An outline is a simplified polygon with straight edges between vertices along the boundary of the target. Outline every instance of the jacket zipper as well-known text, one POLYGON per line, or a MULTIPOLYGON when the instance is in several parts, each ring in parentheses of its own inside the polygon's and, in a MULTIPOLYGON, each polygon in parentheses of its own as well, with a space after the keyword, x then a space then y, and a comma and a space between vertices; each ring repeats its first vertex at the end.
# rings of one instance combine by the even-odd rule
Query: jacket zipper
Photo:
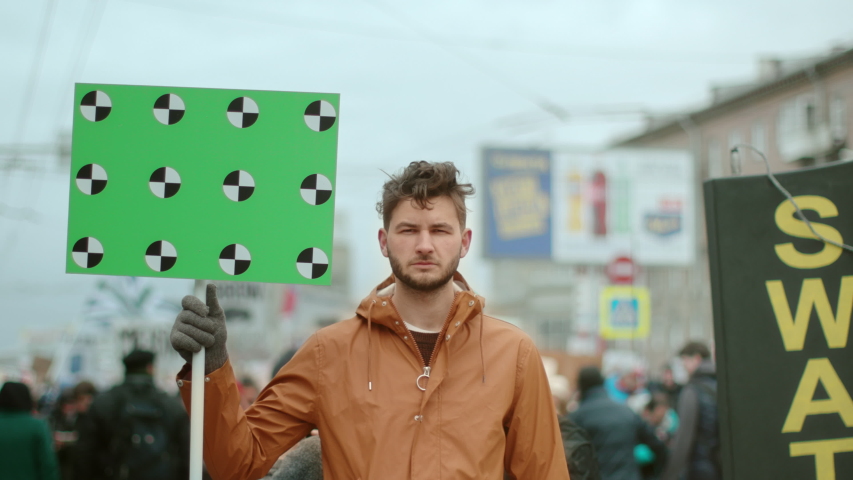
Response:
MULTIPOLYGON (((421 363, 424 372, 416 378, 416 385, 420 390, 425 391, 427 387, 421 387, 420 382, 422 378, 430 379, 431 365, 432 365, 438 350, 443 337, 449 325, 449 321, 454 310, 453 305, 456 301, 456 296, 460 293, 455 293, 453 302, 437 339, 436 344, 431 354, 429 362, 430 366, 427 366, 423 359, 423 355, 418 346, 411 331, 407 326, 405 327, 408 332, 412 343, 417 353, 417 356, 421 363)), ((393 302, 390 302, 392 307, 399 318, 403 321, 405 326, 405 321, 400 314, 393 302)))

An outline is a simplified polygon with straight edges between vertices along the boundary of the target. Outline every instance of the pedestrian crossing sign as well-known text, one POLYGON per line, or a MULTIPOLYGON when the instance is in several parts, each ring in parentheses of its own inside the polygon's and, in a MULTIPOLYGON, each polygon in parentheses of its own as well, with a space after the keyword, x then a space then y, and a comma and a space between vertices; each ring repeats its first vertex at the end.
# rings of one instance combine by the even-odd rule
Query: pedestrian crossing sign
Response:
POLYGON ((611 340, 618 339, 629 339, 644 338, 648 336, 650 328, 650 296, 647 288, 631 286, 611 286, 605 288, 600 295, 600 338, 611 340))

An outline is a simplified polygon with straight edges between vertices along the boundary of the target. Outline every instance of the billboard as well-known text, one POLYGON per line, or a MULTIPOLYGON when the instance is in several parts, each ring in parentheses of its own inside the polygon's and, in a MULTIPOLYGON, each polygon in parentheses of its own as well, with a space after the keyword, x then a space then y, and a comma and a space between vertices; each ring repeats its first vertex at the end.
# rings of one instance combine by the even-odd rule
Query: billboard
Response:
POLYGON ((671 150, 612 150, 591 154, 556 154, 552 165, 553 259, 567 263, 606 264, 621 255, 629 255, 640 265, 689 265, 695 258, 694 182, 692 159, 688 152, 671 150))
MULTIPOLYGON (((796 206, 777 190, 766 176, 714 179, 705 183, 705 198, 719 384, 719 399, 724 478, 731 480, 769 478, 833 480, 853 478, 853 348, 848 341, 853 297, 853 253, 817 239, 807 224, 799 217, 796 206)), ((853 234, 853 162, 776 175, 818 234, 835 242, 850 244, 853 234)))
POLYGON ((551 151, 500 149, 487 148, 483 151, 486 209, 486 257, 551 258, 551 221, 550 206, 551 184, 551 151))

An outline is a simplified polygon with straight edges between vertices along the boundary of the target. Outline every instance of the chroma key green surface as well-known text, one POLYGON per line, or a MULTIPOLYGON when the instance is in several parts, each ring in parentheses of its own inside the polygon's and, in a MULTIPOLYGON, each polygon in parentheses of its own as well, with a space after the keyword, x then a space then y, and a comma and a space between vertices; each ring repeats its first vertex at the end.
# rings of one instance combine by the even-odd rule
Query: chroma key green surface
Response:
POLYGON ((76 84, 75 95, 66 272, 73 273, 330 285, 331 281, 339 94, 88 84, 76 84))

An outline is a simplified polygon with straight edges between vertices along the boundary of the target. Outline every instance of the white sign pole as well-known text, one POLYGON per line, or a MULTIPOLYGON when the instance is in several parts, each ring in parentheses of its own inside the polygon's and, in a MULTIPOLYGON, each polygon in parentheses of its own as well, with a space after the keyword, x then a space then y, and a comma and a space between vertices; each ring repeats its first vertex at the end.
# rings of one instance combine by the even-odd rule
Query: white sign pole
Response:
POLYGON ((203 436, 204 404, 204 387, 205 349, 203 346, 201 350, 193 355, 192 364, 192 370, 190 434, 190 480, 202 480, 202 458, 203 436))
MULTIPOLYGON (((204 398, 205 349, 203 346, 200 351, 194 354, 192 359, 191 382, 192 380, 190 410, 190 437, 189 480, 202 480, 203 442, 204 398)), ((197 298, 206 299, 206 290, 207 280, 195 280, 194 293, 197 298)))

